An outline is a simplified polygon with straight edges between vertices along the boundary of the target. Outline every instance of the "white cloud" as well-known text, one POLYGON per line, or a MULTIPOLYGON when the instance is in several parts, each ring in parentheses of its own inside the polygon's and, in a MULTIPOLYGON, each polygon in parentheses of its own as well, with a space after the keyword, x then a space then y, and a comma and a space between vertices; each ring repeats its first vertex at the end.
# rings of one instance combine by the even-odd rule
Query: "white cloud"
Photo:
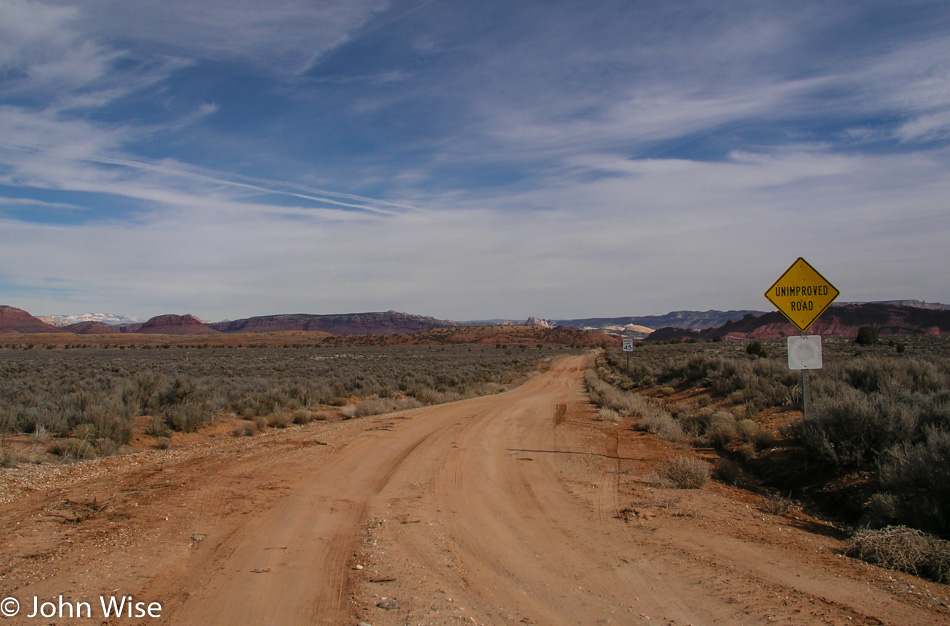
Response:
POLYGON ((116 310, 144 317, 171 310, 215 318, 293 311, 323 312, 393 308, 453 318, 659 313, 675 308, 767 308, 761 293, 797 255, 808 258, 851 299, 910 297, 945 300, 950 186, 946 148, 913 146, 950 137, 950 37, 868 50, 853 57, 808 48, 812 34, 845 22, 846 12, 823 16, 812 6, 794 15, 731 5, 692 20, 623 3, 577 9, 577 5, 503 5, 512 23, 468 23, 471 8, 451 3, 426 4, 401 21, 376 20, 385 2, 213 2, 89 0, 68 8, 18 0, 0 0, 5 17, 0 38, 0 183, 17 189, 0 206, 36 210, 38 219, 24 222, 0 216, 0 282, 35 292, 20 304, 49 304, 49 290, 68 286, 77 310, 116 310), (345 59, 331 79, 284 81, 279 95, 176 81, 180 74, 205 76, 207 59, 289 78, 343 47, 373 23, 407 58, 345 59), (729 137, 711 157, 676 148, 732 127, 751 130, 752 139, 729 137), (79 225, 42 223, 43 211, 85 207, 79 225), (868 143, 903 140, 902 154, 861 154, 868 143), (138 99, 177 107, 148 118, 133 107, 138 99), (609 19, 620 6, 642 19, 609 19))
POLYGON ((131 41, 155 47, 160 51, 191 58, 201 57, 216 60, 237 60, 259 64, 274 72, 287 76, 305 71, 324 54, 349 40, 351 34, 388 5, 388 0, 336 0, 316 2, 305 0, 203 0, 199 2, 192 0, 84 0, 80 2, 83 25, 88 31, 108 40, 131 41))
POLYGON ((400 309, 460 319, 506 315, 581 316, 598 312, 662 312, 658 308, 768 308, 760 294, 796 256, 805 256, 848 296, 938 298, 943 269, 950 260, 942 243, 950 234, 950 219, 940 207, 950 192, 950 184, 934 175, 944 170, 949 155, 841 156, 810 150, 780 154, 740 154, 731 162, 707 163, 681 160, 617 163, 618 176, 590 182, 568 181, 559 188, 479 201, 441 211, 415 211, 325 220, 247 201, 196 204, 199 210, 186 210, 187 196, 170 200, 182 209, 156 215, 146 224, 90 224, 74 227, 4 222, 0 227, 0 267, 20 267, 16 279, 22 284, 65 283, 91 295, 89 304, 146 316, 167 310, 190 311, 204 317, 219 318, 280 312, 400 309), (513 201, 552 208, 514 214, 504 208, 513 201))

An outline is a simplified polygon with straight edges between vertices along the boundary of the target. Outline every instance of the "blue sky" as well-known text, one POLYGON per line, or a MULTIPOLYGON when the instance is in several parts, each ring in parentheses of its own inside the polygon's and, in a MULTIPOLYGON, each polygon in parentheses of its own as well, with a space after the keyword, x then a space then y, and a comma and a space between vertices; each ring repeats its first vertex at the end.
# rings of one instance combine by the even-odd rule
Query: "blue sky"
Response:
POLYGON ((104 311, 147 317, 172 311, 212 320, 289 312, 331 313, 393 309, 451 319, 644 315, 679 309, 772 309, 762 294, 797 257, 803 256, 840 290, 843 302, 911 298, 950 303, 950 3, 943 1, 767 2, 267 0, 0 0, 0 301, 41 315, 104 311))

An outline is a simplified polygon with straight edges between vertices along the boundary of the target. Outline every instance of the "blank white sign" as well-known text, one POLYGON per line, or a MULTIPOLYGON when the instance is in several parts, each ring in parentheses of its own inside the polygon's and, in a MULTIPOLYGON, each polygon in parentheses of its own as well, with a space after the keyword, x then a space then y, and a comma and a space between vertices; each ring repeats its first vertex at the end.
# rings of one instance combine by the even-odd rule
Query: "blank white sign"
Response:
POLYGON ((790 370, 803 370, 822 369, 821 337, 818 335, 805 335, 803 336, 790 336, 787 338, 788 354, 788 366, 790 370))

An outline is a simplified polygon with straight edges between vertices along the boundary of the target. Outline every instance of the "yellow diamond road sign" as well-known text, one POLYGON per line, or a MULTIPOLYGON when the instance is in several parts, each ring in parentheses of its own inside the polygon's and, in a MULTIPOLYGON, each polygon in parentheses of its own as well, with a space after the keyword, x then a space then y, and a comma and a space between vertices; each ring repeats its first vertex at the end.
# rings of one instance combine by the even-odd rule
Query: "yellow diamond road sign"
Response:
POLYGON ((798 258, 766 292, 764 296, 801 331, 805 331, 826 309, 839 295, 839 291, 802 258, 798 258))

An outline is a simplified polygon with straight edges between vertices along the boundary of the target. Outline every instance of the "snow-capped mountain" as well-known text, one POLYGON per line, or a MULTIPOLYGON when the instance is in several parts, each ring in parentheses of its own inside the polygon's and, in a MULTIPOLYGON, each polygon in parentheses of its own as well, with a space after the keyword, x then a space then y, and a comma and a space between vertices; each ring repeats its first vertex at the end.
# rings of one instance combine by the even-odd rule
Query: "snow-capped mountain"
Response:
POLYGON ((111 325, 117 325, 135 323, 141 322, 140 320, 132 316, 103 313, 86 313, 82 314, 43 316, 36 316, 41 320, 56 327, 64 327, 73 324, 84 322, 99 322, 111 325))

